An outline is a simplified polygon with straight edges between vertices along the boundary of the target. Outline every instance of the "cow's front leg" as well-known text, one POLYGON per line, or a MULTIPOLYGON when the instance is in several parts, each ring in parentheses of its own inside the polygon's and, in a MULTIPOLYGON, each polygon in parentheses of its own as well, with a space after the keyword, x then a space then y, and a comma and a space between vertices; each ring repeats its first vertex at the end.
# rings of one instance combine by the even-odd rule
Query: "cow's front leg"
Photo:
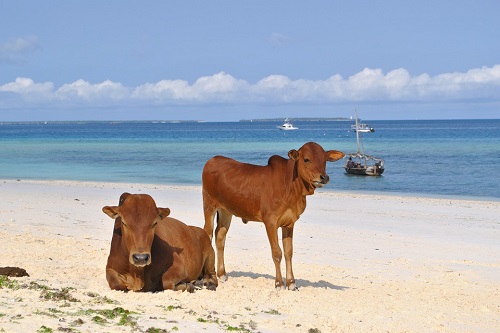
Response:
POLYGON ((109 268, 107 269, 106 270, 106 278, 108 282, 110 288, 113 290, 128 291, 126 280, 123 276, 113 269, 109 268))
POLYGON ((144 283, 143 279, 134 277, 130 274, 121 274, 112 268, 108 268, 106 271, 106 277, 109 285, 112 290, 129 291, 127 290, 138 291, 144 287, 144 283))
POLYGON ((282 251, 279 245, 278 239, 277 228, 272 224, 265 224, 267 233, 271 248, 273 262, 274 262, 276 270, 275 281, 275 289, 283 289, 283 279, 281 273, 281 268, 280 266, 282 258, 282 251))
POLYGON ((292 267, 293 245, 293 226, 289 227, 282 227, 282 238, 284 253, 286 268, 286 284, 289 290, 298 290, 295 281, 292 267))

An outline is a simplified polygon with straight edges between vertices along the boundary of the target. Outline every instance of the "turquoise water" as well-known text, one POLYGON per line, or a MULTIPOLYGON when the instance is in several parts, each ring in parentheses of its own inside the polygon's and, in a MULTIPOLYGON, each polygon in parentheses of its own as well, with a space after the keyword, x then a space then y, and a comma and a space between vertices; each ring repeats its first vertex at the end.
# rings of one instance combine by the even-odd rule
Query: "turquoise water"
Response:
MULTIPOLYGON (((285 157, 289 149, 297 149, 307 141, 316 141, 325 148, 351 152, 356 150, 355 133, 349 131, 351 122, 293 122, 300 130, 286 132, 276 129, 277 122, 177 123, 137 122, 4 123, 0 125, 0 179, 44 179, 171 184, 201 184, 201 171, 205 162, 214 155, 225 155, 247 163, 266 164, 270 155, 277 154, 285 157)), ((332 181, 323 190, 357 191, 381 193, 399 193, 486 198, 500 198, 500 119, 492 120, 375 121, 368 122, 377 131, 362 135, 366 152, 384 158, 386 170, 382 177, 363 177, 346 175, 342 167, 344 162, 329 163, 327 169, 332 181)))

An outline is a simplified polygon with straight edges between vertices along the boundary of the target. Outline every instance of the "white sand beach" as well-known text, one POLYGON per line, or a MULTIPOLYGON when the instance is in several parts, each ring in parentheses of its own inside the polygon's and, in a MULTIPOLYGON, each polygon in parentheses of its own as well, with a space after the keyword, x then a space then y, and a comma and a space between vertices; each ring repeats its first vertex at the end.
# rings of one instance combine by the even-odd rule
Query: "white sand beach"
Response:
MULTIPOLYGON (((274 266, 263 224, 251 222, 246 225, 234 217, 226 246, 226 268, 230 277, 227 282, 219 284, 217 291, 199 290, 192 294, 169 291, 157 293, 125 293, 110 290, 105 277, 105 268, 114 222, 100 210, 104 205, 116 205, 122 192, 151 194, 158 206, 171 208, 171 216, 191 225, 203 226, 201 187, 49 181, 0 180, 0 267, 11 266, 24 268, 30 276, 4 280, 0 289, 0 332, 223 332, 228 331, 255 332, 500 332, 500 201, 463 200, 404 196, 373 195, 318 191, 308 198, 308 206, 296 225, 294 235, 294 271, 299 291, 274 290, 274 266)), ((334 180, 328 187, 336 188, 334 180)))

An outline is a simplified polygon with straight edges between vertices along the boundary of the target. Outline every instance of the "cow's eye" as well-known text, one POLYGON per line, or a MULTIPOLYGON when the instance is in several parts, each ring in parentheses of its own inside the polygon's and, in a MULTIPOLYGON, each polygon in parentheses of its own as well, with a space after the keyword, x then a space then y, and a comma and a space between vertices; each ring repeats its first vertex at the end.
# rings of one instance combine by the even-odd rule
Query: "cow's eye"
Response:
POLYGON ((306 158, 304 158, 304 162, 306 163, 310 163, 312 161, 310 159, 306 158))
POLYGON ((151 228, 155 228, 156 227, 158 223, 156 221, 152 226, 151 228))
POLYGON ((122 221, 123 222, 121 222, 123 226, 127 227, 127 224, 126 223, 122 221))

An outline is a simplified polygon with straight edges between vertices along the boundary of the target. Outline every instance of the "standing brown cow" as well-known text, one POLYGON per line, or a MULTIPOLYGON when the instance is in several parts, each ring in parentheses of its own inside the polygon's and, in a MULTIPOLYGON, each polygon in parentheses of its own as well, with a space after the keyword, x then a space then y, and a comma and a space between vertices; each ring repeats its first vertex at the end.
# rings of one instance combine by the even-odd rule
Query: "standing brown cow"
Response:
POLYGON ((123 193, 120 198, 118 206, 104 206, 102 211, 115 220, 110 252, 106 268, 106 277, 111 289, 127 291, 127 290, 140 291, 183 290, 194 291, 193 282, 203 279, 203 283, 208 289, 215 290, 217 285, 217 279, 215 275, 215 254, 209 238, 203 229, 185 224, 175 219, 167 217, 170 213, 170 209, 157 207, 152 197, 146 194, 135 194, 123 193))
POLYGON ((214 230, 214 218, 217 212, 217 225, 215 231, 215 240, 217 252, 217 275, 222 282, 227 279, 224 262, 224 249, 226 236, 233 215, 241 218, 245 224, 249 221, 258 221, 264 223, 270 244, 276 271, 275 288, 283 288, 283 281, 280 265, 282 257, 282 251, 279 245, 277 229, 281 226, 286 269, 286 286, 292 290, 297 289, 292 269, 293 240, 293 232, 294 224, 306 208, 306 196, 314 194, 315 189, 323 186, 329 182, 329 177, 326 173, 326 161, 333 162, 344 157, 343 153, 335 150, 325 151, 318 143, 310 142, 305 144, 298 150, 292 150, 288 152, 289 160, 276 155, 270 157, 267 167, 243 163, 221 156, 216 156, 209 160, 204 167, 202 175, 203 199, 205 222, 204 229, 212 239, 214 230))

